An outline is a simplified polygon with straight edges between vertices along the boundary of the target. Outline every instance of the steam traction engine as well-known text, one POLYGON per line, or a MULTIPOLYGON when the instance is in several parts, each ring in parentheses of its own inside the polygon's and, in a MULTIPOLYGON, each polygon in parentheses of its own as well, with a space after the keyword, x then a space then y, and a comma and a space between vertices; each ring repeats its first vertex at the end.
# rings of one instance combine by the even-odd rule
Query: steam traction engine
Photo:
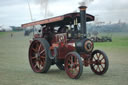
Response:
POLYGON ((94 44, 91 40, 87 38, 86 27, 86 22, 93 21, 94 21, 94 16, 90 15, 91 14, 86 14, 86 6, 81 6, 80 8, 79 6, 80 12, 66 14, 64 15, 48 19, 38 21, 25 24, 22 25, 23 28, 30 27, 28 26, 41 25, 42 27, 41 34, 35 34, 33 39, 31 42, 29 50, 29 59, 30 65, 33 71, 39 73, 45 73, 49 70, 50 66, 56 64, 57 67, 61 70, 65 70, 67 74, 70 78, 76 79, 80 78, 81 75, 83 71, 83 65, 86 67, 90 65, 91 70, 96 74, 101 75, 107 72, 109 64, 108 59, 106 55, 103 51, 99 50, 95 50, 93 51, 94 44))

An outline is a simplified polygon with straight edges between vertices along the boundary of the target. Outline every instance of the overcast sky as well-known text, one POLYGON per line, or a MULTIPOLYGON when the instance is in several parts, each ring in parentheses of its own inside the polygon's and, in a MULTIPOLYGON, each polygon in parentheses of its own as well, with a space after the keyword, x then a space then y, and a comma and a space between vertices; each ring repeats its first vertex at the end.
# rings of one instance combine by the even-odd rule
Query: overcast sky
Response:
MULTIPOLYGON (((99 21, 103 21, 107 22, 111 21, 112 22, 116 22, 120 19, 122 21, 124 21, 128 23, 128 0, 91 0, 92 2, 87 4, 88 7, 87 12, 93 15, 95 15, 97 20, 99 21)), ((0 25, 4 25, 13 26, 11 25, 19 26, 24 23, 31 22, 31 20, 28 7, 27 0, 0 0, 0 25)), ((79 2, 83 1, 81 0, 49 0, 48 8, 50 12, 53 16, 63 15, 63 14, 72 12, 76 11, 80 11, 78 10, 79 4, 79 2)), ((43 7, 40 6, 39 0, 29 0, 32 12, 33 18, 35 20, 39 20, 44 18, 44 11, 43 7)))

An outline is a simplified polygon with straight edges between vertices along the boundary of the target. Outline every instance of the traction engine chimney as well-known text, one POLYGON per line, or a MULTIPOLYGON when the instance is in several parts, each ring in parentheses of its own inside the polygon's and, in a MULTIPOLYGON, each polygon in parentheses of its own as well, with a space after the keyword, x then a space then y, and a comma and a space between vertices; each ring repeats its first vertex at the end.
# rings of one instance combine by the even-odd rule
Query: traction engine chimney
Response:
POLYGON ((81 28, 81 32, 82 38, 87 38, 86 23, 86 11, 87 7, 85 6, 81 6, 79 7, 80 11, 80 18, 81 28))

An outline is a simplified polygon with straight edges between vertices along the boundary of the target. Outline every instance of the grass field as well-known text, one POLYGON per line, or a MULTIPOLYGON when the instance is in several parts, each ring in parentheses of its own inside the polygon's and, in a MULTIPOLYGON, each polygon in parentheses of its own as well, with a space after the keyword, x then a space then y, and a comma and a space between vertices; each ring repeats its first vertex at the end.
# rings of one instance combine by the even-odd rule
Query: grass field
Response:
POLYGON ((0 36, 6 34, 6 32, 0 32, 0 36))
POLYGON ((105 51, 109 58, 109 69, 107 73, 105 75, 101 76, 95 75, 90 69, 90 67, 87 67, 83 69, 83 73, 79 80, 70 79, 65 72, 66 71, 60 71, 56 66, 52 66, 48 72, 48 73, 45 74, 35 73, 31 70, 28 60, 28 56, 29 40, 33 37, 25 37, 23 36, 23 32, 14 32, 13 35, 14 35, 11 39, 11 33, 9 32, 7 33, 0 33, 0 85, 128 85, 128 34, 124 33, 114 33, 113 36, 113 42, 95 43, 95 49, 100 49, 105 51))

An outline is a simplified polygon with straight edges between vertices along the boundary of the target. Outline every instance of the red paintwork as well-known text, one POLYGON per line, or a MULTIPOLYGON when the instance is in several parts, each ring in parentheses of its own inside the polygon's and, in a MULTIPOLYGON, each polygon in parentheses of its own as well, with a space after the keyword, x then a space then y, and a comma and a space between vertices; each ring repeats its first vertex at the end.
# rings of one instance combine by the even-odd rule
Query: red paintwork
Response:
MULTIPOLYGON (((67 33, 61 33, 59 34, 55 34, 51 42, 52 42, 52 46, 50 48, 53 52, 54 47, 58 47, 58 54, 57 58, 60 59, 65 59, 65 56, 70 52, 75 51, 75 44, 76 40, 75 39, 71 39, 69 42, 67 38, 67 33)), ((91 57, 90 56, 90 54, 80 53, 81 57, 84 59, 91 57)), ((34 38, 41 38, 41 35, 37 34, 36 35, 35 33, 34 38)), ((85 66, 87 66, 87 61, 86 64, 85 66)), ((86 62, 84 61, 83 61, 84 63, 86 62)), ((89 65, 89 62, 88 63, 89 65)))
POLYGON ((62 33, 60 34, 56 34, 53 39, 52 42, 53 43, 51 48, 58 47, 58 57, 56 58, 61 59, 65 59, 65 57, 67 53, 75 50, 75 47, 73 46, 74 40, 67 41, 67 33, 62 33))

